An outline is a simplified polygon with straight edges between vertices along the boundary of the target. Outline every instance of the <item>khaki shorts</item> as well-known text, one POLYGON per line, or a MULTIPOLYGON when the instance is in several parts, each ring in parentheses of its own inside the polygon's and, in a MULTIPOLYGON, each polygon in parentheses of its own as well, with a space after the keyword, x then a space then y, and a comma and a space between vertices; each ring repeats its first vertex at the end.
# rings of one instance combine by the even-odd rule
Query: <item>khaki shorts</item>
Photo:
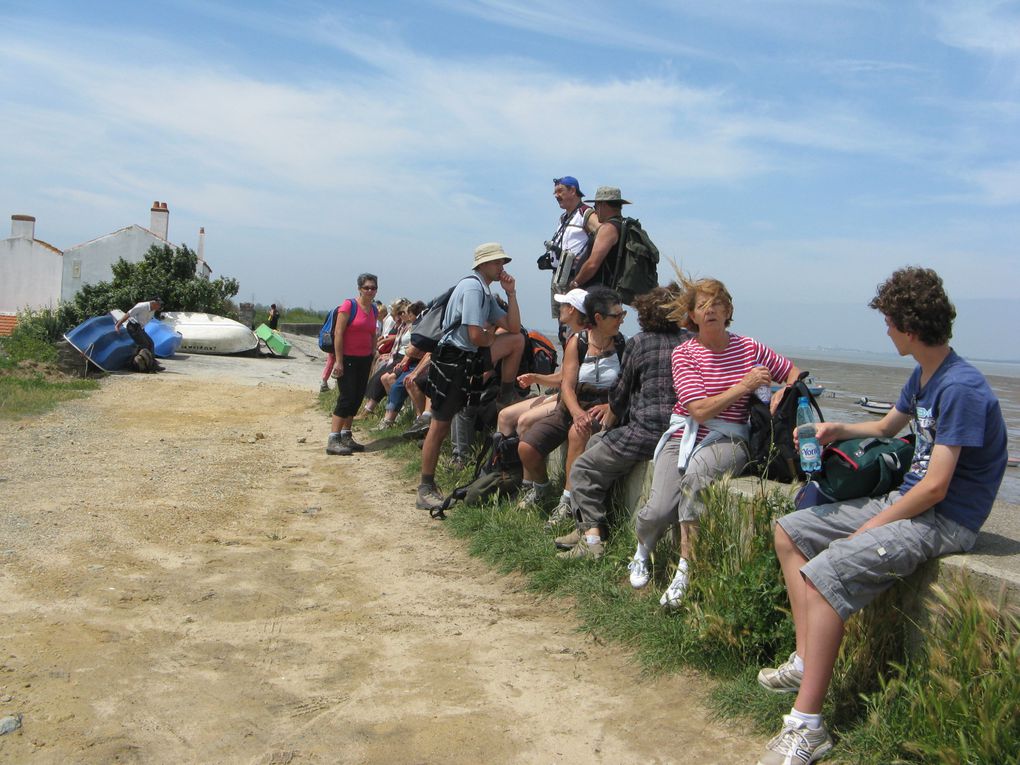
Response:
POLYGON ((847 538, 865 523, 899 498, 899 491, 875 499, 863 498, 806 508, 780 518, 778 522, 808 561, 801 569, 801 574, 814 585, 844 621, 898 581, 912 573, 924 562, 943 555, 970 550, 978 534, 937 513, 933 508, 913 518, 893 522, 867 531, 851 539, 847 538))

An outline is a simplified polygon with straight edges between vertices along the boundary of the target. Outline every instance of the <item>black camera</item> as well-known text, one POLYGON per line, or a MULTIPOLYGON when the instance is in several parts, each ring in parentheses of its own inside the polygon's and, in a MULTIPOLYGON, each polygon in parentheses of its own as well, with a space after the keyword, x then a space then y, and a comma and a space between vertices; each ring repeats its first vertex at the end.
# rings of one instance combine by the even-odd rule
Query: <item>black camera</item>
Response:
POLYGON ((546 252, 537 259, 537 265, 540 270, 555 270, 556 266, 553 263, 553 255, 558 259, 562 252, 562 248, 550 241, 545 241, 544 244, 546 252))

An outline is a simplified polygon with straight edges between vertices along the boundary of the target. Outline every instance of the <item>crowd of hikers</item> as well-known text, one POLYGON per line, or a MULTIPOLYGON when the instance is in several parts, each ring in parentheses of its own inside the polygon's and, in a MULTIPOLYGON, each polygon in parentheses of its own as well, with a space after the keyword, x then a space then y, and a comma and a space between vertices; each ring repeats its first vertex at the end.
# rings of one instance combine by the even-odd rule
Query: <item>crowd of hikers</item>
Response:
MULTIPOLYGON (((399 409, 410 399, 416 417, 403 436, 424 439, 416 506, 440 518, 459 495, 441 491, 435 476, 444 441, 451 435, 453 466, 464 467, 482 439, 489 474, 476 465, 476 477, 485 489, 515 494, 517 505, 547 512, 546 528, 563 559, 600 559, 615 524, 634 522, 638 545, 628 566, 630 586, 641 590, 651 581, 653 551, 670 527, 678 530, 671 582, 659 598, 663 608, 676 609, 685 599, 705 489, 724 476, 739 474, 760 456, 752 446, 752 411, 774 416, 806 392, 798 366, 759 340, 729 331, 735 303, 725 284, 714 278, 693 279, 681 273, 667 286, 637 284, 621 277, 628 243, 650 244, 637 222, 623 216, 620 189, 600 186, 591 209, 583 200, 576 178, 554 178, 554 195, 563 215, 538 265, 551 271, 551 308, 559 324, 558 345, 522 325, 515 280, 505 268, 512 260, 497 242, 476 247, 470 273, 430 304, 398 299, 387 308, 377 303, 378 277, 367 272, 357 278, 358 295, 337 307, 323 329, 330 355, 323 373, 323 391, 336 378, 338 391, 326 453, 345 456, 365 449, 352 436, 351 425, 362 406, 370 413, 386 402, 378 430, 394 429, 399 409), (610 517, 609 500, 613 484, 650 460, 653 469, 650 494, 632 518, 610 517), (548 456, 566 444, 563 494, 555 495, 547 471, 548 456), (627 305, 636 311, 640 332, 627 339, 620 333, 627 305)), ((833 744, 820 716, 847 618, 929 558, 970 549, 993 504, 1007 461, 1006 427, 996 398, 982 374, 948 345, 956 313, 939 276, 929 268, 907 267, 898 270, 879 286, 870 306, 883 314, 896 352, 917 362, 894 407, 881 420, 853 424, 819 422, 814 429, 822 447, 849 439, 889 439, 910 426, 915 440, 901 485, 876 496, 827 497, 781 518, 775 526, 775 547, 788 591, 796 635, 794 651, 778 667, 761 669, 757 680, 766 691, 796 694, 793 707, 761 756, 760 765, 804 765, 824 757, 833 744)))

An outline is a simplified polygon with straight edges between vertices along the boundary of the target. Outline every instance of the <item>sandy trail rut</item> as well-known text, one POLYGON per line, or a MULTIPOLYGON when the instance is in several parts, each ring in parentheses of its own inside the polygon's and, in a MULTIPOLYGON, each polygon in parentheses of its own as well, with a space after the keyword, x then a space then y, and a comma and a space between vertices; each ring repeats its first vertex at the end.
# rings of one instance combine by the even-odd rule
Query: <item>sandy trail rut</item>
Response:
POLYGON ((648 679, 623 652, 579 633, 564 601, 531 595, 518 577, 498 575, 466 553, 463 545, 413 507, 413 488, 381 452, 331 459, 322 450, 328 420, 315 410, 312 390, 232 384, 170 374, 108 377, 99 392, 35 420, 0 424, 0 714, 22 713, 23 728, 0 738, 0 762, 435 763, 752 763, 761 745, 732 724, 711 720, 702 706, 706 683, 694 675, 648 679))

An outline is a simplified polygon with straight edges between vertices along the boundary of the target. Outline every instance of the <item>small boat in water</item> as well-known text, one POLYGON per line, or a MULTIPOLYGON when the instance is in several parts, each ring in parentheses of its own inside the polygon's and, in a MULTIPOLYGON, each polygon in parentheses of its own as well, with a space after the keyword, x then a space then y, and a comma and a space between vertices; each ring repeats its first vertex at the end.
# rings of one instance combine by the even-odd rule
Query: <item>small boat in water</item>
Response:
POLYGON ((115 326, 116 318, 108 313, 87 320, 64 334, 64 338, 89 361, 105 372, 117 371, 127 366, 135 354, 136 346, 126 330, 116 331, 115 326))
POLYGON ((180 333, 182 340, 178 351, 189 353, 230 355, 250 352, 258 348, 259 338, 246 326, 229 318, 206 313, 194 312, 164 312, 161 319, 174 331, 180 333))
POLYGON ((890 411, 893 407, 893 403, 885 401, 873 400, 867 397, 863 397, 857 401, 859 406, 874 414, 884 415, 890 411))

